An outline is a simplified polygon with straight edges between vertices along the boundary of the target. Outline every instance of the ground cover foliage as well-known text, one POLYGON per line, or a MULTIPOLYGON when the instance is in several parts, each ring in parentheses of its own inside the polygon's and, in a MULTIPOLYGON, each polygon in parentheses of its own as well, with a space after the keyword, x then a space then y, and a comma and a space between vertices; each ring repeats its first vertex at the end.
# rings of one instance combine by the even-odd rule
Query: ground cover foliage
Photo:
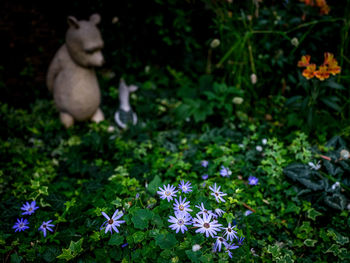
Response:
MULTIPOLYGON (((135 4, 120 4, 124 12, 114 13, 108 5, 100 2, 87 6, 77 2, 72 9, 83 15, 98 11, 106 18, 100 26, 106 43, 107 65, 98 72, 106 121, 99 124, 79 123, 67 131, 62 127, 52 101, 43 84, 35 92, 38 98, 21 105, 6 97, 1 99, 0 114, 0 180, 1 210, 0 250, 4 262, 227 262, 350 262, 349 243, 350 223, 349 210, 350 198, 349 155, 349 51, 350 4, 346 1, 254 1, 186 1, 179 5, 176 1, 157 0, 141 7, 135 4), (238 248, 230 250, 232 259, 223 246, 221 252, 212 252, 217 239, 196 232, 197 228, 190 226, 183 234, 170 228, 169 216, 174 216, 173 201, 162 200, 158 191, 169 184, 177 187, 182 180, 191 182, 192 192, 177 191, 175 199, 181 196, 191 202, 192 216, 200 211, 194 206, 202 204, 209 210, 221 209, 225 212, 217 219, 225 227, 231 222, 238 236, 232 241, 238 248), (109 131, 118 100, 117 84, 120 76, 139 85, 139 90, 129 98, 141 122, 125 131, 109 131), (298 61, 311 61, 331 71, 330 62, 324 63, 325 52, 332 53, 342 72, 332 75, 305 63, 305 70, 298 67, 298 61), (106 219, 102 211, 110 218, 117 209, 124 214, 118 220, 126 221, 117 225, 118 233, 105 233, 106 219), (220 186, 225 202, 218 203, 211 190, 215 183, 220 186), (19 218, 27 219, 29 228, 15 232, 14 226, 19 218), (36 201, 36 211, 23 215, 23 204, 36 201), (50 221, 54 226, 43 234, 43 223, 50 221), (153 41, 143 46, 147 29, 153 41), (116 15, 120 20, 116 23, 110 23, 116 15), (252 184, 252 176, 259 180, 252 184)), ((18 77, 30 87, 37 69, 29 62, 18 77)), ((6 65, 0 68, 1 86, 10 95, 6 65)))

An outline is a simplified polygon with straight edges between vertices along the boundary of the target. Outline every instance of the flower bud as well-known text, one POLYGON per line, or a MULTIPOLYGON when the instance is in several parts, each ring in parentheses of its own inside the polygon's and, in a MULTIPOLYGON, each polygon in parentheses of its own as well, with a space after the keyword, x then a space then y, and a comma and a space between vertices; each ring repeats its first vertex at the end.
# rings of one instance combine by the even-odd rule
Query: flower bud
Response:
POLYGON ((300 44, 299 43, 298 38, 295 37, 291 39, 291 44, 296 47, 300 44))
POLYGON ((210 44, 210 47, 214 49, 215 48, 219 46, 220 44, 220 40, 218 39, 213 39, 210 44))
POLYGON ((234 97, 232 101, 233 101, 234 104, 239 105, 243 103, 244 99, 240 97, 234 97))
POLYGON ((251 77, 251 82, 253 85, 257 83, 257 77, 255 73, 253 73, 252 75, 251 73, 250 79, 251 77))
POLYGON ((349 159, 349 154, 350 156, 349 151, 345 150, 342 150, 340 153, 341 158, 344 159, 349 159))
POLYGON ((201 246, 199 244, 195 244, 194 246, 193 244, 192 251, 195 252, 201 249, 201 246))

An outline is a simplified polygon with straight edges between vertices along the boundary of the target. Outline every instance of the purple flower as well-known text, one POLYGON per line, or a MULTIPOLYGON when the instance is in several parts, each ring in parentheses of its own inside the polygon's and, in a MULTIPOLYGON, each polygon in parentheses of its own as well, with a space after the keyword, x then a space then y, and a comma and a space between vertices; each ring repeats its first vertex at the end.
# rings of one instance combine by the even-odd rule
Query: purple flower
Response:
POLYGON ((241 237, 237 239, 238 243, 239 246, 243 245, 243 240, 244 242, 245 237, 241 236, 243 237, 241 237))
POLYGON ((100 230, 104 228, 105 228, 105 232, 106 234, 109 230, 110 231, 112 235, 112 228, 115 232, 119 233, 119 231, 117 228, 117 226, 121 226, 119 225, 126 222, 123 220, 117 220, 123 216, 123 214, 122 212, 118 213, 120 211, 117 209, 111 218, 104 212, 102 212, 102 215, 107 219, 102 225, 100 229, 100 230))
POLYGON ((177 233, 181 230, 182 233, 185 234, 183 233, 189 229, 185 226, 187 225, 191 225, 192 224, 192 220, 191 216, 187 213, 175 212, 175 217, 171 216, 169 216, 168 222, 173 223, 173 224, 169 226, 172 230, 176 230, 176 234, 177 233))
POLYGON ((47 221, 46 223, 45 220, 39 228, 39 231, 42 231, 45 238, 47 233, 46 231, 49 230, 51 232, 52 232, 54 231, 50 228, 55 226, 53 224, 49 224, 53 221, 51 220, 47 221))
POLYGON ((179 202, 176 198, 175 200, 174 207, 175 212, 182 212, 187 213, 191 211, 193 210, 191 209, 190 208, 190 204, 189 206, 190 201, 187 201, 186 203, 186 196, 183 200, 180 195, 179 202))
POLYGON ((247 216, 253 213, 252 211, 248 210, 246 210, 244 214, 246 216, 247 216))
POLYGON ((227 241, 222 237, 215 237, 216 239, 216 241, 214 245, 214 252, 218 252, 216 251, 220 252, 221 251, 222 243, 225 247, 228 246, 227 241))
POLYGON ((259 179, 253 176, 249 176, 248 181, 249 181, 249 185, 257 185, 259 180, 259 179))
POLYGON ((200 212, 197 213, 197 215, 202 215, 200 214, 204 215, 204 214, 208 215, 213 214, 211 210, 209 210, 205 209, 204 205, 202 202, 200 206, 198 205, 194 206, 200 209, 200 212))
POLYGON ((183 193, 187 193, 192 191, 192 187, 190 182, 188 180, 188 183, 187 181, 185 185, 184 180, 182 180, 178 186, 179 189, 182 190, 183 193))
POLYGON ((229 177, 232 173, 229 169, 222 165, 221 167, 220 174, 222 177, 229 177))
POLYGON ((30 205, 27 201, 21 208, 21 210, 26 211, 21 214, 23 215, 30 215, 34 213, 36 209, 40 208, 36 206, 36 201, 32 201, 30 205))
POLYGON ((225 211, 221 210, 223 209, 217 208, 215 210, 215 214, 220 217, 222 216, 223 213, 224 215, 225 211))
POLYGON ((239 248, 239 246, 237 246, 233 243, 234 244, 228 244, 226 247, 225 245, 226 249, 226 253, 228 253, 229 257, 232 258, 232 252, 229 250, 233 250, 239 248))
POLYGON ((207 180, 208 178, 208 174, 204 174, 203 176, 202 174, 202 178, 203 180, 207 180))
POLYGON ((29 222, 27 220, 27 219, 20 218, 22 219, 17 219, 17 221, 13 227, 14 230, 15 228, 15 232, 20 231, 25 231, 23 230, 30 228, 27 226, 25 226, 29 224, 29 222))
POLYGON ((216 183, 215 182, 214 187, 210 187, 208 188, 212 191, 211 195, 213 195, 218 203, 220 203, 220 201, 225 202, 226 202, 222 197, 222 196, 226 196, 228 194, 219 191, 221 186, 217 187, 216 183))
POLYGON ((205 233, 207 238, 210 235, 212 237, 217 234, 217 232, 221 231, 221 224, 218 224, 218 221, 215 220, 211 221, 212 217, 212 214, 206 215, 208 214, 203 214, 203 215, 202 219, 197 213, 197 217, 193 219, 193 226, 199 228, 194 232, 199 233, 205 233))
POLYGON ((206 160, 202 160, 201 162, 201 166, 205 168, 208 166, 208 161, 206 160))
POLYGON ((124 243, 121 247, 123 248, 129 245, 127 244, 129 243, 124 243))
POLYGON ((176 195, 177 190, 175 190, 175 187, 169 184, 167 185, 169 186, 164 185, 163 188, 164 188, 163 190, 160 186, 159 189, 161 191, 157 191, 157 192, 160 196, 161 199, 167 199, 168 202, 173 199, 176 195))
POLYGON ((233 226, 232 228, 231 223, 229 223, 227 228, 224 228, 225 231, 224 236, 227 236, 227 238, 229 241, 233 241, 233 238, 236 238, 237 240, 237 235, 236 237, 237 232, 232 229, 236 227, 237 226, 233 226))

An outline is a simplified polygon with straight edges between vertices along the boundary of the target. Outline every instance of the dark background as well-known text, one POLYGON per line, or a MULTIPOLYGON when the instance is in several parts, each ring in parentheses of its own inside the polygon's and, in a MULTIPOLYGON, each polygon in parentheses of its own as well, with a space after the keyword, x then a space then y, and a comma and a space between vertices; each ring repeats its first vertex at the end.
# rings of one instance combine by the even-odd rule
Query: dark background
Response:
POLYGON ((105 3, 101 1, 58 1, 54 2, 44 1, 0 1, 0 48, 1 52, 0 71, 0 78, 2 93, 0 101, 14 107, 26 108, 38 98, 52 98, 45 87, 45 77, 49 64, 55 53, 63 42, 67 26, 66 18, 72 14, 80 20, 87 19, 94 13, 98 13, 103 17, 99 26, 105 42, 104 56, 107 62, 99 72, 111 70, 118 76, 123 74, 140 75, 146 65, 152 65, 161 69, 167 65, 174 67, 180 67, 184 65, 195 68, 197 63, 201 63, 205 57, 199 47, 188 45, 189 41, 183 41, 184 38, 196 38, 196 41, 205 42, 210 34, 209 20, 209 12, 201 1, 159 1, 116 1, 105 3), (184 21, 191 25, 190 31, 186 33, 184 21), (112 24, 113 17, 118 17, 119 23, 112 24), (177 25, 175 20, 180 17, 184 18, 177 25), (185 10, 182 14, 176 13, 178 9, 185 10), (161 28, 169 28, 165 31, 161 28), (177 9, 171 7, 176 5, 177 9))

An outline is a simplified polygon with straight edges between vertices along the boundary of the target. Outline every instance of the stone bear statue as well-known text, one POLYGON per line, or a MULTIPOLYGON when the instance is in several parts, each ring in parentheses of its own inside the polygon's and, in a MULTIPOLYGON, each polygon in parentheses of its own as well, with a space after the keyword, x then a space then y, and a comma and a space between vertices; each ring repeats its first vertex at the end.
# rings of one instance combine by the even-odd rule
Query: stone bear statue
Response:
POLYGON ((97 14, 92 14, 88 21, 84 20, 78 21, 74 16, 69 16, 67 20, 69 28, 66 34, 65 42, 56 53, 49 67, 47 75, 47 87, 53 94, 54 101, 60 115, 60 122, 67 128, 73 125, 75 121, 81 121, 90 120, 97 122, 104 120, 104 115, 101 109, 99 108, 101 97, 99 86, 94 68, 101 66, 104 62, 104 58, 101 51, 104 45, 100 32, 96 25, 100 22, 100 16, 97 14))

